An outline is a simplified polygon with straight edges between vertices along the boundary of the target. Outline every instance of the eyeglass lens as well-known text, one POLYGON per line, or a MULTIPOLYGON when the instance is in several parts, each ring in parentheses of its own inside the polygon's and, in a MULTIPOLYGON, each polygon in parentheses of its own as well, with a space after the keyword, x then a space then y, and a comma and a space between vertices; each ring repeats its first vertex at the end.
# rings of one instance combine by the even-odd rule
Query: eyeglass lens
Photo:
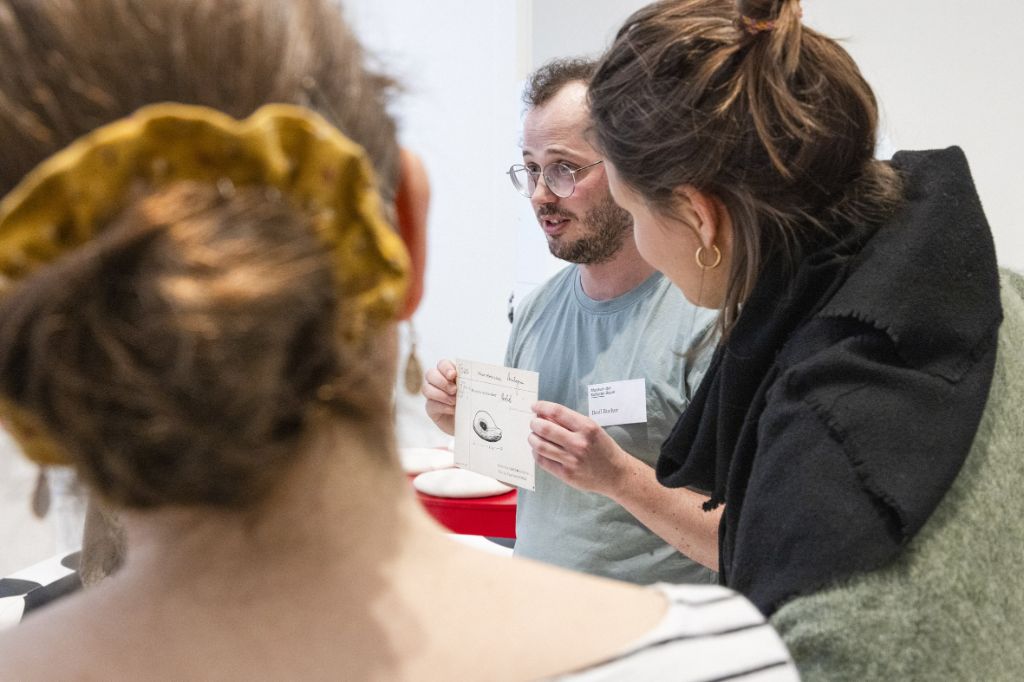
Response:
POLYGON ((555 163, 544 168, 543 173, 545 183, 552 192, 560 197, 567 197, 572 194, 575 188, 575 178, 571 168, 563 163, 555 163))
MULTIPOLYGON (((549 190, 557 196, 564 198, 569 196, 573 193, 575 186, 575 179, 572 169, 564 163, 559 162, 547 166, 543 169, 544 181, 549 190)), ((512 166, 509 174, 516 189, 526 197, 531 197, 536 189, 538 173, 523 166, 512 166)))

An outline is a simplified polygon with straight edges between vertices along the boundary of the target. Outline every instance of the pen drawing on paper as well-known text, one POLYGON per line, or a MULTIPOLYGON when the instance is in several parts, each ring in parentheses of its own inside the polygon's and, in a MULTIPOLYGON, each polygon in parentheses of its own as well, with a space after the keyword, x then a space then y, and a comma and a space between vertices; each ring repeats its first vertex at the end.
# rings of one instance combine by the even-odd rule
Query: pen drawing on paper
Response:
POLYGON ((493 418, 487 411, 481 410, 475 414, 473 421, 473 427, 477 436, 483 440, 489 442, 496 442, 500 440, 502 436, 502 431, 495 423, 493 418))
POLYGON ((455 465, 532 491, 535 486, 535 466, 528 440, 533 413, 531 409, 538 396, 539 375, 534 372, 457 359, 458 381, 455 421, 455 465))

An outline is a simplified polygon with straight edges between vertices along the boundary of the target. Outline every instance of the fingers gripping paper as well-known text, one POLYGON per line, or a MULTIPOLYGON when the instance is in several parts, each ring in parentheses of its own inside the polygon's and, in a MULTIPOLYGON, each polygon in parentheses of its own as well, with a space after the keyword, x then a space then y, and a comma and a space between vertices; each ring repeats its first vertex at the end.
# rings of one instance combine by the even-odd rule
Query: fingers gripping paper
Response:
POLYGON ((534 372, 457 359, 458 385, 455 419, 455 465, 529 490, 535 490, 535 466, 528 440, 533 413, 531 407, 538 398, 539 375, 534 372))

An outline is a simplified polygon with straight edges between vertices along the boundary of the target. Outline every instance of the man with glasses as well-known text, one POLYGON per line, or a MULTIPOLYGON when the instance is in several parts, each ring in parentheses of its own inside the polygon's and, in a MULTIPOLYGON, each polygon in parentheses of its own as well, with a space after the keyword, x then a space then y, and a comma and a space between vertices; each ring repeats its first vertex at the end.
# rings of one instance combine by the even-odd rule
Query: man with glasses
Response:
MULTIPOLYGON (((645 379, 647 421, 605 427, 617 444, 638 460, 643 485, 625 484, 615 491, 594 492, 581 485, 557 462, 539 456, 535 492, 519 490, 515 554, 589 573, 645 584, 657 582, 714 582, 714 574, 657 536, 644 523, 656 528, 666 520, 702 523, 701 495, 658 487, 652 468, 661 444, 688 401, 707 365, 707 352, 696 365, 685 356, 711 323, 710 311, 697 311, 668 281, 641 258, 633 241, 631 217, 611 198, 602 159, 587 140, 588 114, 585 89, 596 64, 588 59, 553 61, 532 74, 523 97, 528 107, 524 122, 522 160, 507 171, 514 187, 531 202, 552 254, 572 264, 535 290, 517 307, 504 364, 540 372, 539 398, 586 413, 589 385, 632 379, 645 379), (682 504, 690 505, 680 516, 676 509, 682 504)), ((453 434, 457 371, 452 361, 444 360, 428 372, 423 390, 429 415, 442 430, 453 434)))

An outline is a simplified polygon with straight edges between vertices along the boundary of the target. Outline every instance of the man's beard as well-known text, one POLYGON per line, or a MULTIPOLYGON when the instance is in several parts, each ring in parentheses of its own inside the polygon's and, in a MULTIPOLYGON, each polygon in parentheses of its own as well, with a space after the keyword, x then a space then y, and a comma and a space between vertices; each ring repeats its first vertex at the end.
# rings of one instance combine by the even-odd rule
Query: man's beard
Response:
POLYGON ((547 239, 550 253, 557 258, 572 263, 588 265, 598 264, 610 261, 619 251, 632 229, 632 222, 628 213, 616 204, 609 196, 587 212, 582 219, 570 212, 557 209, 547 210, 542 207, 537 217, 555 216, 575 219, 584 227, 584 235, 571 241, 562 235, 547 239))

